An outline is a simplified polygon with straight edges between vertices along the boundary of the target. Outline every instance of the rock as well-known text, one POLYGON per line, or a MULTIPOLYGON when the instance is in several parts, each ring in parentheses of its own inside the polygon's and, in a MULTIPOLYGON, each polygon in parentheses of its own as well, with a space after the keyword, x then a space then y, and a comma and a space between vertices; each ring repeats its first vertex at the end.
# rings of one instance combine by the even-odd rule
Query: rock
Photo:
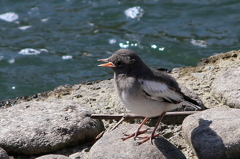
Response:
POLYGON ((77 153, 72 154, 68 157, 71 159, 79 159, 83 158, 82 155, 82 153, 81 152, 77 152, 77 153))
POLYGON ((49 154, 51 155, 46 155, 35 158, 37 159, 71 159, 69 157, 62 155, 55 155, 49 154))
MULTIPOLYGON (((83 152, 78 152, 70 155, 69 158, 72 159, 83 159, 87 158, 85 157, 87 152, 85 151, 81 151, 83 152)), ((88 150, 89 150, 89 149, 88 148, 88 150)))
POLYGON ((207 108, 224 107, 230 107, 224 103, 223 103, 216 98, 212 95, 212 82, 222 74, 230 69, 235 68, 240 66, 240 50, 233 50, 235 51, 230 51, 226 53, 218 54, 214 55, 202 60, 196 67, 182 67, 173 69, 172 73, 171 75, 176 78, 177 81, 187 87, 194 91, 199 97, 207 108))
MULTIPOLYGON (((149 141, 140 145, 137 145, 138 138, 135 142, 133 138, 128 139, 124 141, 120 138, 124 137, 124 133, 132 133, 136 130, 139 125, 140 124, 126 124, 120 126, 114 130, 110 132, 106 132, 101 139, 100 139, 93 145, 88 154, 86 158, 92 159, 96 159, 129 158, 127 159, 143 158, 176 159, 176 158, 180 159, 185 157, 180 150, 179 150, 169 142, 165 139, 161 137, 159 137, 153 140, 153 144, 149 141)), ((141 129, 145 129, 148 127, 146 126, 145 126, 141 129)), ((149 131, 148 136, 150 132, 151 131, 149 131)), ((143 134, 146 135, 148 134, 143 134)))
POLYGON ((187 142, 195 151, 199 159, 210 159, 215 158, 219 159, 234 158, 240 158, 240 131, 239 127, 240 123, 240 109, 226 108, 215 108, 211 109, 191 115, 185 118, 183 122, 182 127, 183 135, 187 142))
POLYGON ((89 142, 92 142, 95 138, 103 129, 102 123, 98 120, 91 119, 90 116, 93 112, 89 108, 84 106, 78 102, 67 100, 58 100, 54 100, 40 101, 39 102, 35 101, 25 102, 21 103, 9 108, 0 110, 1 115, 0 118, 0 147, 4 148, 9 154, 26 155, 39 155, 44 154, 58 150, 64 148, 70 147, 89 142))
POLYGON ((214 97, 218 99, 217 100, 222 102, 222 103, 234 108, 240 108, 240 66, 233 68, 223 73, 217 78, 213 81, 212 86, 212 92, 211 92, 214 97))
POLYGON ((0 159, 10 159, 10 158, 5 150, 0 147, 0 159))

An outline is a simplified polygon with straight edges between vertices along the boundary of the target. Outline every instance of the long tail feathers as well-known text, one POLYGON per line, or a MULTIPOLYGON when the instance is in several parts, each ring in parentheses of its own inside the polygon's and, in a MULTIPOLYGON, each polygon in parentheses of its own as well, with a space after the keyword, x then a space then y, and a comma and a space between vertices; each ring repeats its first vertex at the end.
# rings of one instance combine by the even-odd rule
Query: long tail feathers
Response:
POLYGON ((196 110, 201 109, 201 107, 199 107, 199 106, 194 104, 187 101, 183 101, 183 104, 189 106, 190 106, 196 110))
POLYGON ((197 109, 201 109, 200 105, 194 100, 187 96, 184 96, 184 100, 186 101, 183 101, 183 104, 189 106, 190 106, 197 110, 197 109))

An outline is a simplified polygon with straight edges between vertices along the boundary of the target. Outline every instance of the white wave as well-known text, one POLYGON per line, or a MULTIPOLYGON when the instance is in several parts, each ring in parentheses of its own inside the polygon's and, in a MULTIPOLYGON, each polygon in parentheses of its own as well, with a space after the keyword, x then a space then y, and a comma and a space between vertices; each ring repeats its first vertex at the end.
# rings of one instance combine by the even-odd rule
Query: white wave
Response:
POLYGON ((26 48, 21 50, 20 49, 19 54, 26 55, 37 55, 41 53, 41 51, 34 49, 30 48, 26 48))
POLYGON ((130 8, 124 11, 125 15, 128 17, 133 19, 138 18, 138 19, 142 17, 144 13, 144 11, 140 6, 137 6, 130 8))
POLYGON ((19 18, 18 14, 17 14, 13 12, 8 12, 0 15, 0 19, 8 22, 12 22, 18 19, 19 18))

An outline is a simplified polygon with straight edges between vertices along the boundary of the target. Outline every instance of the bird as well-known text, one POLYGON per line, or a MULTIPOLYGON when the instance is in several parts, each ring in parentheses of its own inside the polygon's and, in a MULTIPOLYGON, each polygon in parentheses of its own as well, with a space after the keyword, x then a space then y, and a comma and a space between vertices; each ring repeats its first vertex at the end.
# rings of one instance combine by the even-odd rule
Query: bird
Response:
POLYGON ((120 49, 113 54, 109 57, 104 59, 99 59, 97 60, 106 63, 98 65, 98 66, 110 68, 114 73, 114 86, 120 99, 126 107, 128 109, 135 114, 138 115, 144 116, 145 118, 135 132, 131 134, 125 134, 126 137, 121 139, 125 140, 134 137, 134 140, 141 134, 145 133, 148 129, 144 130, 141 130, 142 127, 147 121, 150 117, 155 117, 160 116, 152 132, 149 136, 143 137, 142 141, 138 143, 139 145, 149 140, 151 141, 160 134, 155 134, 155 132, 167 111, 173 110, 183 105, 191 106, 195 109, 200 109, 199 104, 194 100, 184 94, 180 89, 179 85, 173 77, 166 73, 150 67, 133 51, 128 49, 120 49))

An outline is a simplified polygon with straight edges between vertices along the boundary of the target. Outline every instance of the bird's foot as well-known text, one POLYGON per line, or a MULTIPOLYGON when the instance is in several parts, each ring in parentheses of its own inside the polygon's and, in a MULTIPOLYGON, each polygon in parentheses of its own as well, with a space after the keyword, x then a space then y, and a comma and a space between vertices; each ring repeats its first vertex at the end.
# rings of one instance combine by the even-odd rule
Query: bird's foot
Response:
POLYGON ((149 136, 141 137, 137 137, 143 139, 145 139, 139 142, 138 141, 138 145, 142 145, 140 144, 144 143, 149 140, 151 141, 151 144, 153 144, 152 140, 156 137, 160 135, 159 134, 155 134, 151 133, 149 136))
POLYGON ((120 139, 124 140, 129 139, 129 138, 134 137, 134 141, 138 136, 138 135, 142 134, 146 132, 148 132, 146 131, 150 128, 146 128, 148 129, 140 131, 138 130, 132 134, 123 134, 128 137, 122 138, 120 139))

